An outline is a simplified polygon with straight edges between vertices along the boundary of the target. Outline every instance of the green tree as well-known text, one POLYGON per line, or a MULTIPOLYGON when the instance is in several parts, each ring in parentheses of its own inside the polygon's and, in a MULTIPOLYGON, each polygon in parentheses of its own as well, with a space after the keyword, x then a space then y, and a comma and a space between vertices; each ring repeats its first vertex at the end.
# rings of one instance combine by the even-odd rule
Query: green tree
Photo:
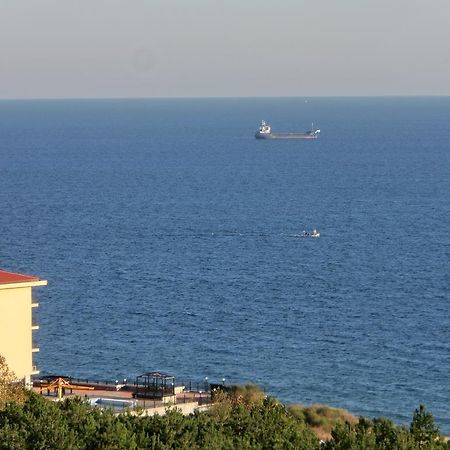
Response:
POLYGON ((324 448, 326 450, 354 450, 358 449, 357 444, 356 438, 356 434, 354 429, 348 422, 346 423, 338 422, 334 428, 331 433, 332 439, 325 443, 324 448))
POLYGON ((434 444, 439 444, 438 440, 439 438, 439 429, 436 425, 433 417, 431 413, 427 411, 424 405, 420 405, 419 408, 415 410, 410 427, 410 433, 416 444, 419 449, 428 449, 439 448, 434 444))
POLYGON ((376 446, 376 450, 401 450, 405 448, 411 447, 411 441, 405 428, 397 426, 390 420, 383 417, 373 420, 373 431, 375 436, 376 446))
POLYGON ((449 446, 441 441, 432 416, 422 407, 416 410, 410 429, 396 425, 387 419, 359 419, 358 423, 338 421, 333 429, 331 439, 322 445, 306 423, 305 414, 297 408, 289 409, 276 400, 245 391, 224 396, 219 404, 207 412, 197 412, 190 416, 184 416, 176 410, 170 410, 163 416, 151 416, 128 414, 115 415, 113 411, 94 408, 81 399, 67 399, 62 402, 49 401, 34 393, 26 391, 23 405, 9 400, 0 412, 0 450, 92 450, 96 449, 113 450, 138 450, 142 449, 163 450, 286 450, 449 450, 449 446))
POLYGON ((19 402, 23 402, 25 398, 23 386, 17 382, 17 379, 14 373, 9 368, 7 364, 4 356, 0 354, 0 409, 2 409, 7 403, 12 401, 19 402))

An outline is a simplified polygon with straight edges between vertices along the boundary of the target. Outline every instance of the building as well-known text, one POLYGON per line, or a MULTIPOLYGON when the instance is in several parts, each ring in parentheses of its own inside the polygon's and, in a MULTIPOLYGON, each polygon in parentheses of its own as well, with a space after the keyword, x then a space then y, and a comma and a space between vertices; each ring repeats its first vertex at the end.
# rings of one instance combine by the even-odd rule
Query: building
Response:
POLYGON ((34 323, 32 311, 39 304, 32 297, 32 287, 47 285, 47 281, 31 276, 4 271, 0 270, 0 353, 4 356, 9 367, 15 374, 19 380, 23 380, 26 385, 31 385, 31 376, 39 373, 33 359, 33 353, 38 352, 39 348, 33 343, 33 331, 39 329, 38 325, 34 323))

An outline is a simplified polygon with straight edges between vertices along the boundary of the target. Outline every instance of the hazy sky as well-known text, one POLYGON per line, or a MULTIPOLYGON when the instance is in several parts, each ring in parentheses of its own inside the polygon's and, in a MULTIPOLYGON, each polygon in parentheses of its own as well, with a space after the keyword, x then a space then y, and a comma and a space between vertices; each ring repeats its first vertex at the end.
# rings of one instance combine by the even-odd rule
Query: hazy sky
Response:
POLYGON ((209 96, 414 95, 450 95, 450 0, 262 0, 0 0, 0 98, 209 96))

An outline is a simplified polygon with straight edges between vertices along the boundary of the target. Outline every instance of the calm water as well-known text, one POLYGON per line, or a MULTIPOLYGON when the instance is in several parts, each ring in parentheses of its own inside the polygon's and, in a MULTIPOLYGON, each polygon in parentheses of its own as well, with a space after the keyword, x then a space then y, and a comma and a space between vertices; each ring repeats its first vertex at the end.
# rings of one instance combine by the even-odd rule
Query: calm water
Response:
POLYGON ((372 416, 384 415, 407 423, 419 402, 427 405, 445 432, 450 432, 450 320, 449 316, 450 202, 450 98, 444 98, 334 99, 129 100, 111 101, 0 101, 0 268, 39 275, 49 280, 48 288, 39 288, 39 363, 42 373, 65 373, 81 377, 131 378, 147 370, 162 370, 183 378, 255 382, 286 402, 327 403, 372 416), (323 131, 317 142, 264 142, 253 139, 254 130, 263 117, 279 132, 309 128, 312 119, 323 131), (299 238, 302 231, 318 227, 321 239, 299 238))

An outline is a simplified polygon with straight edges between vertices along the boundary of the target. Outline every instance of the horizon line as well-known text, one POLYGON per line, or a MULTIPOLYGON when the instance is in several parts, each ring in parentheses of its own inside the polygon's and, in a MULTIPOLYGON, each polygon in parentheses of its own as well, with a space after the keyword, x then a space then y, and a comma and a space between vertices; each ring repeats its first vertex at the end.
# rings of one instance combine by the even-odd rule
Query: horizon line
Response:
POLYGON ((86 97, 82 96, 78 97, 22 97, 0 98, 0 101, 59 101, 78 100, 82 101, 97 100, 198 100, 221 99, 286 99, 333 98, 450 98, 450 94, 394 94, 372 95, 312 95, 272 96, 118 96, 86 97))

